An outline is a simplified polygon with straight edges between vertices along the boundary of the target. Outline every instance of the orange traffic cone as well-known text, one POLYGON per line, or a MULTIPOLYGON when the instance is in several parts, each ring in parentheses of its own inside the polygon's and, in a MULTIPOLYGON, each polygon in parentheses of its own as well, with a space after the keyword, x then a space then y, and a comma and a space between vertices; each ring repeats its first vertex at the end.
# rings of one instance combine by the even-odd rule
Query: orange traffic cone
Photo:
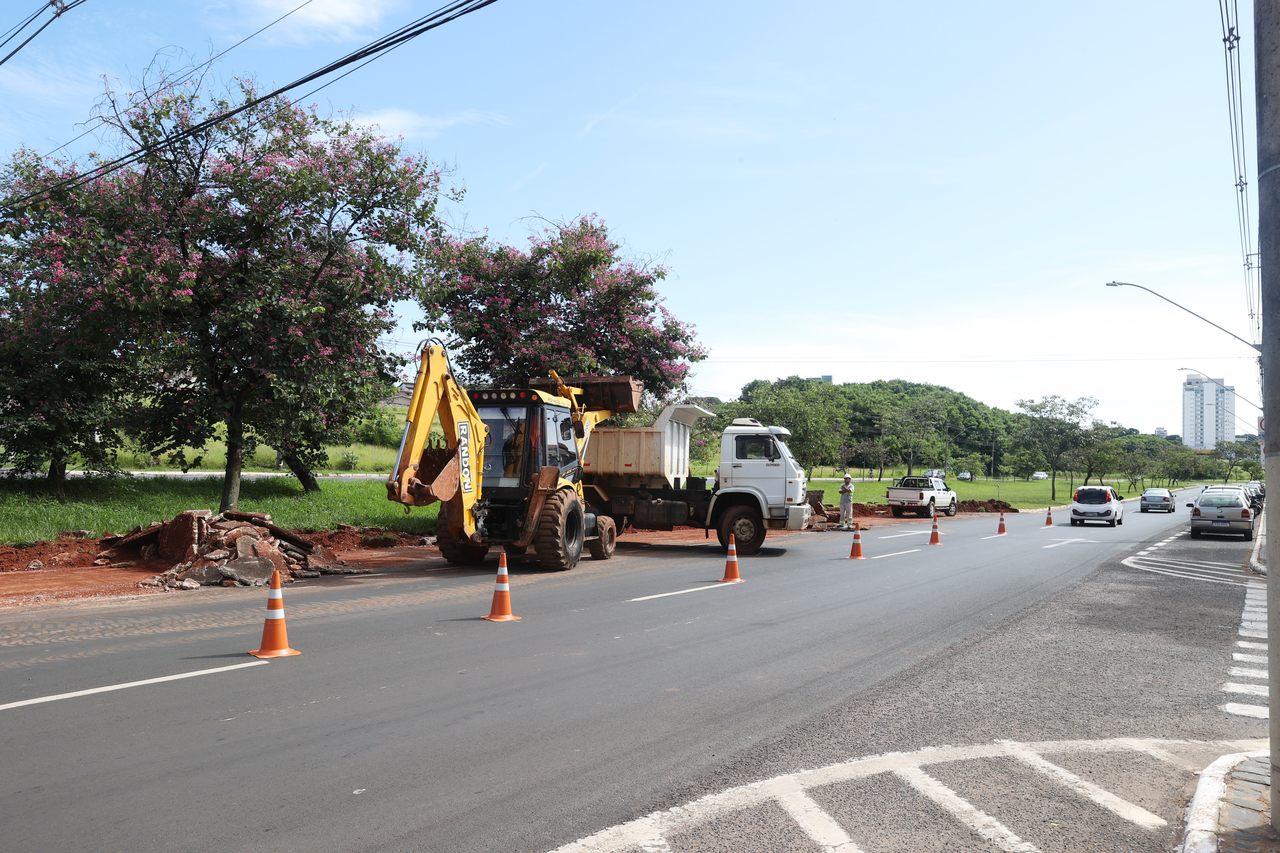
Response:
POLYGON ((248 653, 259 658, 271 658, 300 655, 300 651, 290 648, 287 635, 281 580, 279 570, 273 570, 270 583, 267 608, 260 648, 248 653))
POLYGON ((519 621, 522 617, 513 615, 511 607, 509 578, 507 561, 505 552, 500 551, 495 590, 493 595, 490 614, 481 618, 490 621, 496 622, 519 621))
POLYGON ((721 581, 723 583, 740 583, 744 580, 740 577, 736 549, 736 540, 731 532, 729 536, 727 550, 727 558, 724 576, 721 581))
POLYGON ((1048 506, 1046 518, 1045 526, 1053 526, 1052 513, 1052 508, 1048 506))
POLYGON ((928 544, 933 545, 940 545, 941 543, 938 524, 936 516, 933 521, 932 530, 928 544))
POLYGON ((1004 515, 1003 510, 1000 513, 997 535, 1006 535, 1007 532, 1006 527, 1004 515))
POLYGON ((865 559, 862 550, 859 525, 855 521, 854 535, 849 559, 865 559))

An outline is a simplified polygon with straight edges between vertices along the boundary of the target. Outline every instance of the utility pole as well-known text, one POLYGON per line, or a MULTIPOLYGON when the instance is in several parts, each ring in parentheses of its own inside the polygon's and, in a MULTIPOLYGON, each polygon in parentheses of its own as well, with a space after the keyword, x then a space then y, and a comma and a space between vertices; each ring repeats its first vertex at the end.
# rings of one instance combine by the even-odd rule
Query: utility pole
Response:
MULTIPOLYGON (((1258 227, 1262 313, 1262 385, 1265 427, 1263 449, 1266 480, 1274 489, 1280 486, 1280 0, 1254 0, 1257 165, 1258 227)), ((1280 673, 1280 510, 1274 507, 1266 515, 1266 544, 1268 620, 1268 672, 1280 673)), ((1269 679, 1269 720, 1271 779, 1280 779, 1280 678, 1269 679)), ((1280 831, 1280 810, 1272 808, 1271 825, 1280 831)))

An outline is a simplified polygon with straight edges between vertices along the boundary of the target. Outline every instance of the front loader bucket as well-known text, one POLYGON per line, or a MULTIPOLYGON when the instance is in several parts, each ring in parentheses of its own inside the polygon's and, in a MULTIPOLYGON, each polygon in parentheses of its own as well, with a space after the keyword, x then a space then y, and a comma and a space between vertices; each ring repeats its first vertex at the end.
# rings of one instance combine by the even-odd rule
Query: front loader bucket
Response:
POLYGON ((436 501, 449 501, 458 493, 460 478, 459 464, 456 449, 428 447, 424 449, 415 475, 410 478, 409 487, 417 505, 427 505, 436 501))

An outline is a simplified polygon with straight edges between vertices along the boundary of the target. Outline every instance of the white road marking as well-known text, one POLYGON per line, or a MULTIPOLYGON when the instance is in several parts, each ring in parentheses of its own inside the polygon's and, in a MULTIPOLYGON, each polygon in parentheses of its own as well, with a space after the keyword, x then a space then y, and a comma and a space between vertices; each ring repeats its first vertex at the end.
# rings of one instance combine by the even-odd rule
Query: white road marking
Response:
POLYGON ((1010 853, 1038 853, 1038 849, 1018 836, 998 821, 959 796, 955 791, 916 767, 897 769, 896 774, 920 793, 950 813, 958 820, 1001 849, 1010 853))
POLYGON ((1259 650, 1264 650, 1268 649, 1268 645, 1265 643, 1261 643, 1245 641, 1236 641, 1236 645, 1241 648, 1245 648, 1259 650))
POLYGON ((907 532, 878 537, 879 539, 884 540, 916 535, 926 535, 931 533, 931 529, 929 530, 923 530, 907 532))
POLYGON ((1256 669, 1232 666, 1229 670, 1229 675, 1234 677, 1251 678, 1263 680, 1268 680, 1268 671, 1264 669, 1256 669))
POLYGON ((716 589, 734 587, 738 585, 734 583, 717 583, 708 584, 703 586, 676 591, 640 597, 627 600, 629 602, 637 602, 684 594, 711 589, 716 589))
POLYGON ((1268 707, 1248 704, 1234 703, 1227 703, 1218 707, 1222 710, 1230 714, 1260 719, 1269 719, 1269 711, 1268 707))
POLYGON ((1266 631, 1259 631, 1249 630, 1242 627, 1238 631, 1239 636, 1255 639, 1268 639, 1268 635, 1266 631))
POLYGON ((202 676, 268 664, 268 660, 257 660, 250 662, 159 677, 65 693, 18 701, 0 705, 0 711, 50 702, 121 690, 136 687, 202 676))
MULTIPOLYGON (((996 743, 925 748, 911 753, 883 753, 785 775, 710 794, 692 802, 617 825, 557 848, 553 853, 618 853, 639 849, 653 853, 671 853, 667 836, 717 817, 772 802, 796 789, 809 790, 893 772, 905 779, 918 772, 916 779, 936 794, 950 793, 953 815, 971 829, 981 832, 971 821, 986 819, 985 829, 998 835, 1002 849, 1031 851, 1035 849, 917 768, 972 760, 1011 757, 1010 745, 996 743), (1025 846, 1003 846, 1017 843, 1025 846)), ((1141 752, 1195 774, 1201 768, 1190 757, 1180 757, 1173 751, 1180 746, 1201 749, 1208 745, 1213 753, 1265 749, 1266 738, 1207 742, 1175 739, 1120 738, 1088 741, 1050 741, 1019 744, 1023 748, 1038 754, 1141 752)), ((726 849, 734 849, 736 838, 721 838, 726 849)))
POLYGON ((778 786, 779 790, 775 800, 786 811, 809 838, 825 850, 846 853, 862 853, 841 826, 814 801, 793 778, 778 781, 786 783, 778 786))
POLYGON ((874 556, 868 559, 880 559, 890 557, 898 556, 906 554, 919 552, 922 549, 912 549, 909 550, 874 556))
POLYGON ((1049 776, 1098 805, 1135 824, 1148 829, 1155 829, 1166 825, 1166 821, 1158 816, 1107 791, 1083 779, 1064 768, 1050 762, 1037 753, 1018 743, 1010 742, 1013 757, 1035 769, 1049 776))
POLYGON ((1256 655, 1241 653, 1232 653, 1233 661, 1245 663, 1259 663, 1264 664, 1268 663, 1268 656, 1256 655))
POLYGON ((1225 682, 1220 689, 1224 692, 1256 696, 1267 696, 1269 689, 1267 685, 1262 685, 1246 684, 1231 682, 1225 682))
POLYGON ((1070 539, 1055 540, 1055 543, 1041 547, 1045 549, 1060 547, 1064 545, 1079 543, 1098 544, 1096 540, 1091 540, 1080 538, 1074 538, 1070 539))
POLYGON ((982 541, 983 540, 1006 538, 1008 534, 993 534, 993 535, 981 537, 982 541))

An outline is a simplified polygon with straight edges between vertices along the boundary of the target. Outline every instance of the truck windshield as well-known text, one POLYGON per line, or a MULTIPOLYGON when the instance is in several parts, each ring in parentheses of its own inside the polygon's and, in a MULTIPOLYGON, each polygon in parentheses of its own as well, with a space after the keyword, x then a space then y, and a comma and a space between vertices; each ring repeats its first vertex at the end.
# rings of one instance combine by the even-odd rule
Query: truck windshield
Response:
POLYGON ((530 443, 528 435, 529 411, 527 406, 480 406, 477 410, 488 429, 488 434, 484 452, 484 468, 482 474, 482 488, 519 486, 527 479, 526 460, 530 443))

